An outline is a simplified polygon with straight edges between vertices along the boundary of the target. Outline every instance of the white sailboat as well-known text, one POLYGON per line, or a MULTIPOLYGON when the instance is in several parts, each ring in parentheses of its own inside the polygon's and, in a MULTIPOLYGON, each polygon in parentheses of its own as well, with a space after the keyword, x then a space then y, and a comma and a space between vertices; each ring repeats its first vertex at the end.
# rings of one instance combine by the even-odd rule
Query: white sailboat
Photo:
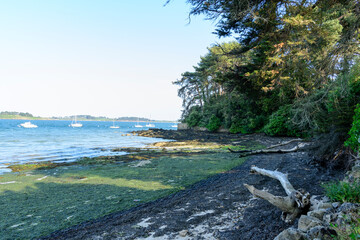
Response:
POLYGON ((139 117, 137 123, 135 126, 137 128, 142 128, 143 126, 139 124, 139 117))
POLYGON ((19 125, 20 126, 26 128, 37 128, 38 126, 34 124, 33 124, 29 121, 30 122, 26 122, 19 125))
POLYGON ((149 120, 149 121, 146 125, 146 127, 153 128, 155 127, 155 124, 150 123, 151 119, 151 114, 149 120))
POLYGON ((77 127, 82 127, 83 125, 82 124, 77 122, 77 118, 76 115, 74 121, 72 121, 72 123, 68 126, 70 127, 74 127, 72 128, 77 127))
POLYGON ((113 129, 118 129, 120 127, 116 125, 115 125, 114 121, 115 123, 115 120, 113 120, 113 125, 109 127, 113 129))

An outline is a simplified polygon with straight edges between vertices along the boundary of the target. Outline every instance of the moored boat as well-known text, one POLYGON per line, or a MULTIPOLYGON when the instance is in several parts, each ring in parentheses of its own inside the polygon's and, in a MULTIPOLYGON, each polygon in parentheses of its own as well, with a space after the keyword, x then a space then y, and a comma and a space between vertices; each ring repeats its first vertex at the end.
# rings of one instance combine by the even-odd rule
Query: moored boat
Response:
POLYGON ((19 125, 20 126, 24 128, 37 128, 38 126, 34 124, 33 124, 29 121, 30 122, 26 122, 19 125))
POLYGON ((77 118, 75 115, 75 118, 73 122, 68 126, 70 127, 74 127, 72 128, 76 127, 79 128, 77 127, 82 127, 83 125, 82 124, 77 122, 77 118))

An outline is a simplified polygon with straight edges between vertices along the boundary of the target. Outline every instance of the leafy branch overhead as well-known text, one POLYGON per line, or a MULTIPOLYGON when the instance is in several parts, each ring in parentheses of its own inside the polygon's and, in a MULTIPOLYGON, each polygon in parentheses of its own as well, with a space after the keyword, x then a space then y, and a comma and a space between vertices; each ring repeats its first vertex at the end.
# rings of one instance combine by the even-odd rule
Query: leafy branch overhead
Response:
POLYGON ((257 131, 262 129, 269 134, 282 135, 308 135, 318 131, 325 131, 333 125, 343 128, 349 129, 354 109, 360 95, 360 84, 356 77, 355 69, 359 68, 358 57, 359 53, 360 5, 357 0, 343 1, 308 0, 302 1, 290 1, 284 0, 272 1, 212 0, 208 1, 198 0, 188 0, 191 6, 190 16, 203 15, 216 23, 216 35, 221 36, 234 36, 237 41, 215 45, 209 48, 193 71, 183 73, 181 78, 173 83, 179 86, 179 95, 183 100, 183 120, 193 126, 208 126, 212 115, 221 120, 221 125, 234 133, 239 132, 245 133, 257 131), (196 121, 190 121, 194 111, 198 117, 196 121), (280 109, 281 114, 274 115, 280 109))

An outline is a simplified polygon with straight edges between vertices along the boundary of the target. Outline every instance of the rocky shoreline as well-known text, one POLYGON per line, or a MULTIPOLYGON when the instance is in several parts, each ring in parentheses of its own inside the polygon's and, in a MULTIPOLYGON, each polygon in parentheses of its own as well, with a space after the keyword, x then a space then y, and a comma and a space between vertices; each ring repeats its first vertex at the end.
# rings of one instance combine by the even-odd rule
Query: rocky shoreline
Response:
MULTIPOLYGON (((243 184, 247 183, 255 186, 260 189, 266 189, 276 195, 285 195, 281 186, 276 180, 250 174, 249 170, 252 165, 271 170, 277 170, 289 174, 289 179, 295 188, 304 188, 313 195, 323 195, 323 189, 321 183, 343 178, 345 172, 340 170, 324 169, 308 165, 308 151, 281 154, 262 154, 248 157, 245 163, 236 167, 230 171, 218 174, 195 184, 184 190, 161 199, 146 203, 132 209, 111 214, 99 219, 89 221, 67 229, 56 232, 42 239, 194 239, 273 239, 282 232, 290 227, 297 228, 300 221, 298 220, 291 224, 286 224, 280 220, 281 212, 264 200, 256 199, 244 188, 243 184)), ((158 130, 137 133, 141 136, 158 137, 186 142, 195 140, 201 143, 206 143, 214 142, 223 144, 240 145, 252 144, 256 142, 264 146, 274 145, 289 138, 272 138, 261 134, 247 135, 216 134, 197 132, 189 132, 158 130)), ((161 147, 174 147, 175 142, 170 142, 161 147)))
MULTIPOLYGON (((346 203, 335 202, 331 203, 327 197, 321 196, 313 196, 311 199, 311 207, 309 212, 305 215, 301 215, 297 227, 292 226, 279 234, 274 240, 299 240, 303 239, 316 240, 334 239, 332 236, 336 236, 337 232, 331 226, 336 226, 340 229, 346 229, 352 220, 360 220, 359 212, 360 208, 360 204, 350 203, 344 202, 346 203)), ((350 171, 346 173, 345 181, 353 181, 354 179, 359 177, 360 169, 360 160, 357 160, 350 171)), ((360 236, 354 236, 357 240, 360 236)))

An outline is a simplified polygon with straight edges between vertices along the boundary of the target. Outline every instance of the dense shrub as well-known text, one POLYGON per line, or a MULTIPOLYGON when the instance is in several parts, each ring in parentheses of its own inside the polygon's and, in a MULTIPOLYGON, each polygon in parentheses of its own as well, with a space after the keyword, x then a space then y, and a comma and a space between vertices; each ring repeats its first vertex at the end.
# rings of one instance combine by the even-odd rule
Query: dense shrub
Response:
POLYGON ((217 130, 218 130, 221 125, 221 122, 219 118, 214 115, 212 115, 209 121, 209 122, 206 127, 208 130, 213 132, 217 130))
POLYGON ((230 133, 241 133, 245 134, 249 132, 249 129, 247 129, 246 125, 245 125, 241 122, 233 122, 229 130, 230 133))
POLYGON ((198 125, 200 122, 202 118, 202 117, 201 113, 195 110, 193 110, 185 120, 185 121, 188 125, 189 127, 193 127, 198 126, 198 125))
POLYGON ((348 134, 350 135, 349 139, 345 141, 345 146, 348 146, 352 148, 353 150, 358 152, 359 151, 360 143, 360 105, 359 103, 356 107, 355 112, 355 116, 354 114, 352 126, 348 134))
POLYGON ((291 109, 291 105, 286 105, 281 107, 280 106, 279 110, 272 114, 269 119, 269 122, 265 125, 264 130, 265 133, 272 136, 278 135, 279 136, 295 136, 300 135, 292 125, 290 121, 291 119, 291 115, 290 111, 291 109))

